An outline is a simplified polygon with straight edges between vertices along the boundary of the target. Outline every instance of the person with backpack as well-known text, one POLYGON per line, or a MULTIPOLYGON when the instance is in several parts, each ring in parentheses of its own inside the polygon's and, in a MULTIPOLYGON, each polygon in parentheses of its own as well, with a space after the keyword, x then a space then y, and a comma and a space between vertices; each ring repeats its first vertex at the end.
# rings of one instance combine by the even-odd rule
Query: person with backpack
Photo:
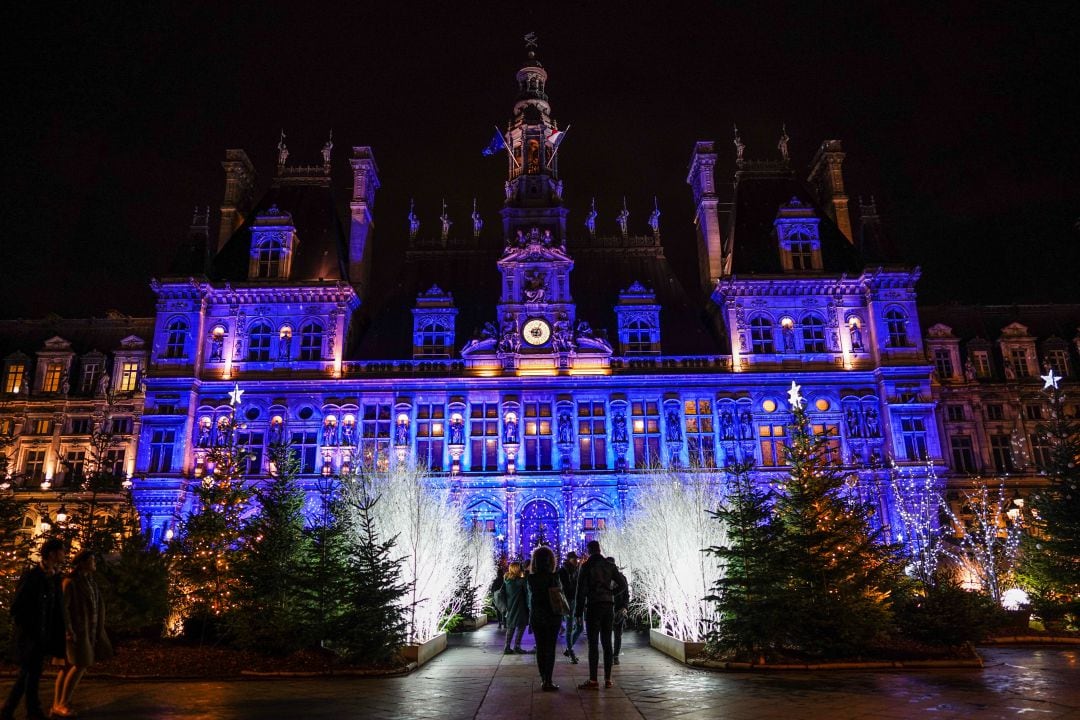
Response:
POLYGON ((560 582, 555 572, 556 560, 554 553, 549 547, 541 545, 534 549, 532 556, 531 571, 527 578, 529 613, 529 621, 536 643, 536 662, 542 681, 541 690, 547 692, 556 691, 560 688, 552 680, 559 626, 562 617, 560 605, 564 599, 558 596, 561 589, 560 582))
POLYGON ((602 555, 599 542, 593 539, 586 546, 590 556, 579 571, 574 605, 583 604, 585 625, 588 644, 589 680, 579 685, 579 689, 598 689, 599 644, 603 649, 605 688, 614 687, 611 679, 612 657, 612 642, 615 596, 626 587, 626 580, 614 565, 602 555))
POLYGON ((575 602, 578 574, 578 555, 572 551, 567 553, 565 561, 558 571, 558 576, 572 613, 564 616, 566 647, 563 654, 570 659, 571 663, 576 664, 580 661, 574 652, 574 645, 584 629, 582 617, 575 615, 575 602))
MULTIPOLYGON (((624 582, 622 591, 615 594, 613 626, 613 643, 612 662, 614 666, 620 664, 619 656, 621 651, 623 630, 626 624, 628 609, 629 590, 628 583, 624 582)), ((616 559, 610 556, 606 559, 617 568, 616 559)))

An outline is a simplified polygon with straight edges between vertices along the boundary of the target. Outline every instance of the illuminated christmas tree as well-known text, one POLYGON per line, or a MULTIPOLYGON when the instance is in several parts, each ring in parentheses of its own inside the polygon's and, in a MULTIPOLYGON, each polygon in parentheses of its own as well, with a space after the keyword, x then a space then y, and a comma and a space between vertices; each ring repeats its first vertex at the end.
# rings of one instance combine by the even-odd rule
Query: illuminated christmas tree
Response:
POLYGON ((970 487, 961 492, 960 515, 946 504, 945 509, 954 527, 956 548, 949 552, 959 564, 962 585, 976 585, 1000 605, 1003 593, 1016 581, 1016 568, 1021 539, 1020 510, 1009 501, 1003 480, 993 492, 986 481, 976 477, 970 487))
POLYGON ((1051 369, 1042 377, 1050 402, 1050 419, 1035 430, 1048 440, 1050 448, 1049 462, 1045 468, 1049 486, 1032 495, 1028 533, 1023 542, 1023 579, 1043 605, 1076 611, 1080 601, 1080 426, 1066 416, 1064 409, 1064 394, 1059 385, 1060 377, 1051 369))
POLYGON ((947 549, 943 541, 942 515, 947 509, 933 462, 928 461, 923 471, 910 467, 904 468, 892 467, 889 476, 898 521, 898 539, 903 545, 903 551, 908 563, 908 573, 926 586, 931 586, 936 583, 938 566, 947 549))

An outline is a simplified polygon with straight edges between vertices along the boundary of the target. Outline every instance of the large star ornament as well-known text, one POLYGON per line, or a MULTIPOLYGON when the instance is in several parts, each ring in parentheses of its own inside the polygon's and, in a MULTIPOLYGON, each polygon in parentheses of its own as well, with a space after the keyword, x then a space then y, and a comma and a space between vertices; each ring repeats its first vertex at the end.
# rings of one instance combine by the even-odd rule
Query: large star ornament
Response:
POLYGON ((230 398, 230 405, 235 407, 241 404, 241 397, 245 391, 239 388, 238 382, 232 391, 231 390, 228 394, 230 398))
POLYGON ((1044 390, 1052 388, 1056 390, 1058 387, 1058 383, 1063 377, 1055 375, 1054 369, 1050 368, 1047 375, 1041 375, 1040 378, 1045 382, 1043 389, 1044 390))
POLYGON ((789 402, 794 410, 802 407, 804 400, 800 393, 801 386, 797 385, 795 381, 792 381, 791 388, 787 391, 789 398, 789 402))

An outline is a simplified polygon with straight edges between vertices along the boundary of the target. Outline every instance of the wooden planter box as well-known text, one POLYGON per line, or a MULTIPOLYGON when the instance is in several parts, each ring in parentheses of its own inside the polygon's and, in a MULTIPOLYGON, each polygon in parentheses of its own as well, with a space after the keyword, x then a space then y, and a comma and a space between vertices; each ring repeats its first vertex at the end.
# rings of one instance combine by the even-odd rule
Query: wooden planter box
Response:
POLYGON ((462 631, 474 631, 484 626, 488 623, 488 619, 486 615, 481 615, 472 619, 464 619, 461 621, 459 626, 462 631))
POLYGON ((424 664, 435 657, 447 648, 447 637, 446 633, 441 633, 424 643, 417 645, 407 645, 401 648, 401 654, 406 661, 413 663, 418 667, 424 664))
POLYGON ((685 642, 655 629, 650 629, 650 645, 682 663, 686 663, 688 659, 696 657, 703 652, 706 643, 700 642, 685 642))

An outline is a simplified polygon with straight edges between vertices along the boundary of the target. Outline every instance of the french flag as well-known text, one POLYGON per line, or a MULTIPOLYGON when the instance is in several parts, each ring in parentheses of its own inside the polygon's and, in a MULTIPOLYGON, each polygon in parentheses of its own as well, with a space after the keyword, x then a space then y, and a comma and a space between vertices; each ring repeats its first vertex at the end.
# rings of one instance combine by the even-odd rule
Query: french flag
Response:
POLYGON ((547 143, 553 147, 557 148, 559 144, 562 140, 565 134, 564 130, 563 132, 553 128, 547 139, 547 143))

